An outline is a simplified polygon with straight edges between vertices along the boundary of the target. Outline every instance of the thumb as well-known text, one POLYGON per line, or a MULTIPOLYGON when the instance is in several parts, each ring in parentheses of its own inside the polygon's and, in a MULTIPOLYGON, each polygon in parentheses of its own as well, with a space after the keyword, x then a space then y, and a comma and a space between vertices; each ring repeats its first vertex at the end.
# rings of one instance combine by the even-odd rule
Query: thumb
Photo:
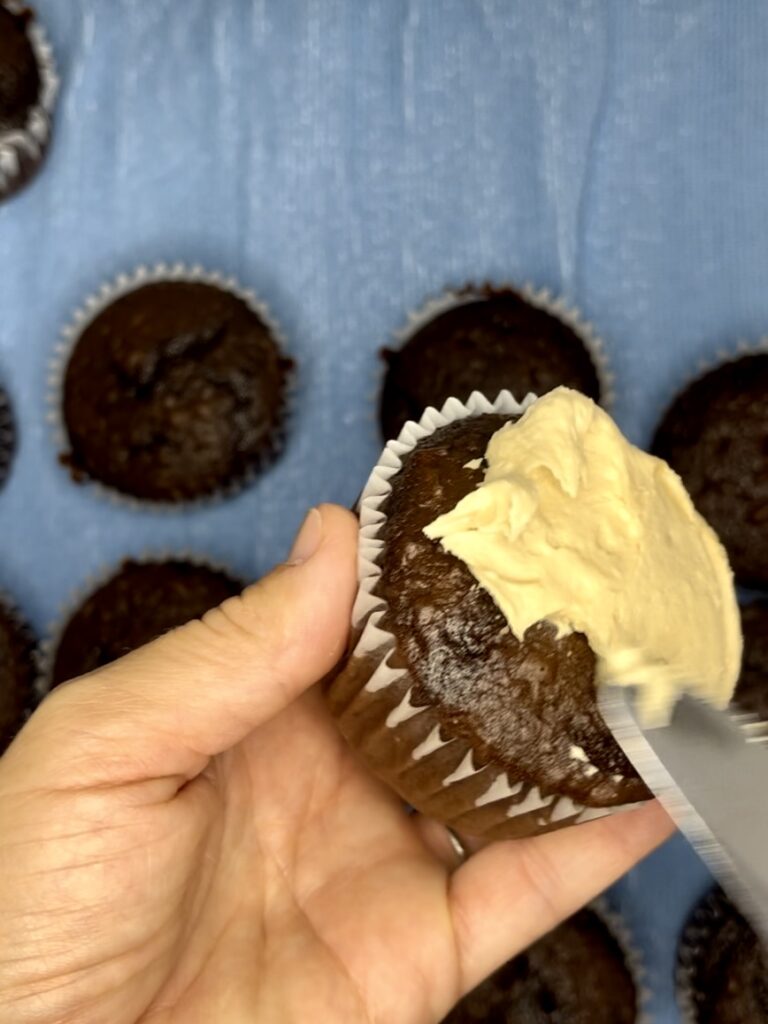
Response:
POLYGON ((171 776, 191 778, 202 771, 211 756, 229 749, 333 668, 344 651, 356 585, 357 522, 351 513, 337 506, 325 505, 308 512, 288 560, 264 579, 205 615, 113 663, 51 693, 7 752, 9 758, 53 747, 58 764, 77 768, 78 784, 93 785, 171 776))

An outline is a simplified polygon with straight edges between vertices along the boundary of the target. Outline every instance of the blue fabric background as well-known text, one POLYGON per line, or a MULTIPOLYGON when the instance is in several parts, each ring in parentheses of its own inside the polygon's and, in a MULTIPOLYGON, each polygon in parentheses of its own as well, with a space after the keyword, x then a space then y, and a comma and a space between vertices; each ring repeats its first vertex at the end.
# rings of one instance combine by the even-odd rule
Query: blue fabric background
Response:
MULTIPOLYGON (((760 0, 726 4, 711 0, 378 0, 35 0, 56 46, 63 81, 51 158, 33 186, 0 209, 0 373, 14 398, 22 442, 11 480, 0 496, 0 578, 41 630, 83 579, 127 553, 191 547, 254 577, 281 557, 308 504, 324 499, 352 502, 379 448, 375 419, 376 351, 428 293, 468 279, 531 280, 566 295, 598 326, 617 374, 619 423, 636 443, 645 443, 664 403, 702 360, 768 328, 768 121, 768 12, 760 0), (302 366, 298 413, 285 457, 246 494, 217 508, 164 517, 112 507, 69 483, 56 462, 45 419, 47 365, 60 328, 87 293, 120 271, 159 260, 198 262, 235 275, 269 302, 302 366)), ((649 958, 658 1021, 672 1022, 672 952, 681 920, 706 882, 706 872, 678 839, 612 891, 649 958)))

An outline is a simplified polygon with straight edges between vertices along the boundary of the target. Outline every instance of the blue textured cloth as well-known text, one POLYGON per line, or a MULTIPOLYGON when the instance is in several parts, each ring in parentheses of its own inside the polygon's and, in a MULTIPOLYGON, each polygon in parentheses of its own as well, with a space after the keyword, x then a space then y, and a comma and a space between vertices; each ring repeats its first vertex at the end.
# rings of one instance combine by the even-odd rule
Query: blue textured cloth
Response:
MULTIPOLYGON (((664 403, 700 362, 742 338, 755 339, 768 327, 768 121, 768 12, 760 0, 725 4, 712 0, 421 0, 35 0, 56 47, 64 82, 51 157, 33 186, 0 208, 0 374, 14 398, 22 442, 11 480, 0 496, 0 579, 41 629, 84 578, 128 553, 190 547, 256 576, 281 557, 308 504, 324 499, 352 502, 379 448, 373 403, 378 379, 376 351, 427 294, 469 279, 532 280, 568 297, 598 326, 617 376, 617 419, 633 440, 645 443, 664 403), (165 517, 115 508, 70 483, 58 467, 45 420, 47 366, 60 328, 86 294, 120 271, 160 260, 197 262, 235 275, 267 300, 302 368, 295 420, 285 457, 246 494, 217 508, 165 517)), ((660 1022, 677 1020, 672 1005, 672 952, 678 927, 707 874, 679 839, 612 891, 648 955, 660 1022)))

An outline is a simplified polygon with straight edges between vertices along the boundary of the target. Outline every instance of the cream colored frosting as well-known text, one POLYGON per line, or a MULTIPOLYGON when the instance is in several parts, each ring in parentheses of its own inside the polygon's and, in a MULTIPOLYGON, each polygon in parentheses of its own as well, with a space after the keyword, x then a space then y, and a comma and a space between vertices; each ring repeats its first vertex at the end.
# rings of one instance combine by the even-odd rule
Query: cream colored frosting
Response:
POLYGON ((436 519, 423 531, 465 562, 480 584, 491 594, 518 640, 533 623, 548 619, 563 633, 583 631, 597 657, 599 681, 639 686, 639 706, 645 722, 665 721, 683 689, 722 707, 729 702, 739 673, 741 653, 740 622, 729 563, 717 536, 696 511, 680 479, 666 463, 630 445, 607 414, 583 395, 560 387, 536 401, 518 422, 507 424, 492 436, 485 454, 487 466, 484 482, 448 513, 436 519))

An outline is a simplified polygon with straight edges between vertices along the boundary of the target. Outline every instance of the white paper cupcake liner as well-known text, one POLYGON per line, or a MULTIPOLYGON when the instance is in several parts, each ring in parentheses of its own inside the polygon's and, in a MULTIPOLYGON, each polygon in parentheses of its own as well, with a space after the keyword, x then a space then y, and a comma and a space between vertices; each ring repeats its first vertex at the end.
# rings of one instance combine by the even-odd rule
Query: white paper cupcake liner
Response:
POLYGON ((651 1024, 652 1019, 649 1008, 652 993, 648 980, 648 974, 643 957, 636 943, 631 930, 621 913, 614 909, 603 896, 589 903, 589 908, 602 920, 622 951, 635 985, 637 1005, 636 1012, 636 1024, 651 1024))
POLYGON ((163 548, 159 550, 144 550, 139 555, 125 554, 115 563, 103 566, 98 570, 89 574, 68 596, 59 609, 58 615, 49 625, 38 647, 37 662, 37 676, 34 687, 37 704, 50 692, 56 656, 63 635, 72 617, 87 599, 119 573, 126 562, 142 564, 160 563, 169 561, 182 562, 225 574, 245 588, 247 584, 229 565, 195 551, 185 549, 173 550, 163 548))
POLYGON ((412 704, 413 682, 405 666, 398 663, 395 637, 380 625, 387 605, 375 592, 382 573, 378 562, 384 543, 378 535, 387 515, 380 509, 391 490, 390 480, 401 468, 403 459, 423 438, 453 421, 486 413, 521 415, 536 399, 530 394, 521 404, 504 390, 493 403, 475 391, 465 404, 451 397, 440 411, 428 407, 419 422, 407 422, 397 440, 388 442, 361 496, 359 508, 358 592, 352 615, 353 647, 345 668, 328 688, 327 698, 344 734, 369 766, 421 812, 467 835, 498 838, 535 834, 629 809, 633 804, 595 808, 579 804, 561 794, 543 791, 523 779, 512 779, 509 772, 492 761, 478 767, 471 747, 465 740, 446 734, 433 708, 412 704), (431 780, 441 779, 436 789, 431 780))
MULTIPOLYGON (((591 359, 598 379, 601 407, 610 412, 615 405, 615 376, 610 367, 605 344, 593 325, 573 306, 546 288, 538 288, 528 281, 522 284, 487 282, 481 285, 470 283, 460 287, 449 287, 438 293, 429 296, 421 306, 407 314, 405 324, 393 332, 394 352, 404 347, 412 337, 437 317, 449 310, 476 300, 511 292, 520 296, 532 305, 558 319, 572 330, 582 342, 591 359)), ((376 421, 378 430, 379 406, 388 370, 385 360, 380 360, 376 371, 375 394, 376 421)), ((521 402, 526 395, 514 395, 521 402)))
MULTIPOLYGON (((37 104, 30 110, 24 128, 0 132, 0 199, 8 198, 31 176, 43 157, 50 139, 52 127, 52 116, 60 84, 52 48, 42 26, 35 18, 27 27, 27 33, 38 65, 40 78, 40 93, 37 104)), ((3 4, 12 14, 22 14, 27 6, 22 0, 3 0, 3 4)))
MULTIPOLYGON (((261 319, 271 334, 282 355, 289 356, 284 334, 268 307, 252 290, 242 287, 235 278, 215 271, 208 271, 198 264, 190 265, 179 263, 159 263, 152 266, 140 265, 131 272, 119 274, 114 280, 103 283, 99 290, 89 295, 60 333, 60 339, 54 348, 48 371, 47 418, 52 428, 52 439, 58 453, 65 451, 68 445, 68 434, 63 413, 63 389, 69 359, 81 336, 94 319, 119 298, 145 285, 163 282, 185 282, 206 284, 228 292, 240 300, 261 319)), ((176 501, 164 501, 135 497, 90 477, 77 484, 86 488, 99 497, 121 507, 167 514, 219 504, 249 487, 282 452, 292 417, 296 378, 296 367, 286 375, 283 406, 270 445, 265 446, 264 456, 245 472, 210 495, 176 501)))

